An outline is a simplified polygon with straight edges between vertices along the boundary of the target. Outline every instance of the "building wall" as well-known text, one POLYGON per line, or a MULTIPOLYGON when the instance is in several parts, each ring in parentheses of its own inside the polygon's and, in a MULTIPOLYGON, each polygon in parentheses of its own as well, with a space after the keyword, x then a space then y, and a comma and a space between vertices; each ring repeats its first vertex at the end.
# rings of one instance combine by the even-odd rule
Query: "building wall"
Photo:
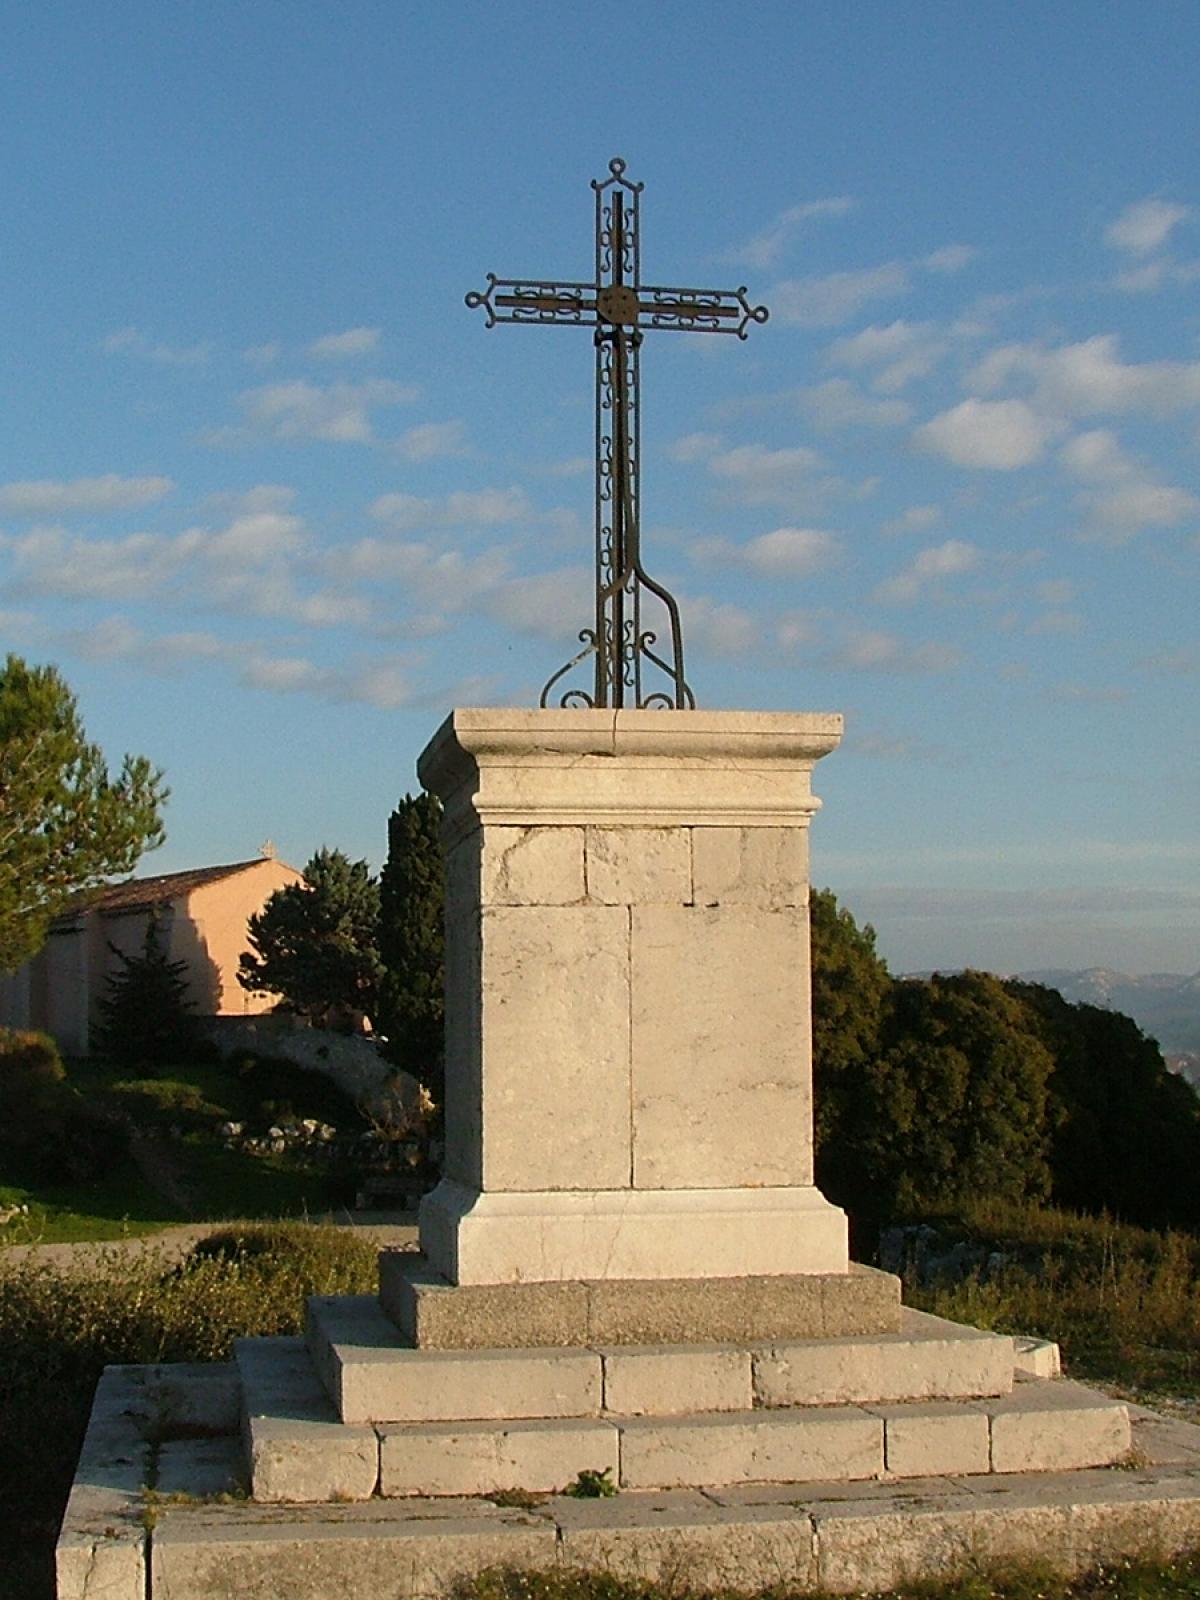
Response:
POLYGON ((301 872, 277 860, 263 859, 238 873, 197 889, 189 898, 184 914, 176 917, 169 948, 173 959, 186 959, 195 973, 193 993, 200 1011, 214 1015, 254 1015, 273 1009, 276 997, 251 994, 236 981, 240 955, 248 949, 247 922, 277 889, 304 882, 301 872))
MULTIPOLYGON (((133 958, 141 954, 152 913, 144 907, 114 913, 92 909, 53 929, 42 952, 16 973, 0 979, 0 1025, 39 1029, 53 1035, 65 1055, 85 1055, 105 995, 107 978, 119 965, 112 947, 133 958)), ((251 1016, 272 1010, 275 997, 250 994, 237 981, 238 960, 247 945, 247 921, 277 889, 303 881, 302 874, 280 861, 264 859, 157 908, 154 913, 170 960, 186 962, 191 997, 201 1015, 251 1016)))

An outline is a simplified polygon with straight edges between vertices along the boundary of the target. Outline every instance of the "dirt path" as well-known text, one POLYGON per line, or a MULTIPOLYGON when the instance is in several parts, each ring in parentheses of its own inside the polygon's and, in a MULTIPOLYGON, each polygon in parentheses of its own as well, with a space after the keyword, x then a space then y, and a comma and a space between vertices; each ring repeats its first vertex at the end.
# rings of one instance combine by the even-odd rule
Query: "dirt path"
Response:
MULTIPOLYGON (((200 1238, 236 1225, 224 1222, 177 1225, 157 1233, 130 1238, 94 1242, 0 1245, 0 1259, 22 1259, 31 1257, 54 1264, 84 1266, 99 1256, 124 1255, 134 1256, 146 1250, 161 1250, 172 1260, 181 1258, 200 1238)), ((417 1225, 411 1213, 353 1211, 343 1210, 308 1219, 311 1223, 337 1226, 353 1230, 380 1247, 416 1249, 417 1225)))

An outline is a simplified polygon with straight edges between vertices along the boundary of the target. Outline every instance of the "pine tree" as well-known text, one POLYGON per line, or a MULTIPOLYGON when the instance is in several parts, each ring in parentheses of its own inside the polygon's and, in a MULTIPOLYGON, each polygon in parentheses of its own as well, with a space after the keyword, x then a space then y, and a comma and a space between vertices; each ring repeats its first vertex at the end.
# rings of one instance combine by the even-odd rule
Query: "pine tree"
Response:
POLYGON ((248 922, 248 937, 252 950, 241 954, 238 982, 251 992, 280 994, 290 1008, 319 1025, 328 1025, 360 1014, 375 1016, 383 969, 378 954, 379 888, 365 861, 351 862, 340 850, 319 849, 304 868, 304 883, 285 886, 272 894, 262 909, 248 922))
POLYGON ((439 1105, 442 1097, 444 1006, 444 858, 440 835, 441 805, 434 795, 405 795, 388 820, 389 855, 381 877, 380 953, 387 973, 381 988, 379 1028, 387 1037, 387 1058, 419 1079, 439 1105))
POLYGON ((156 1069, 192 1058, 202 1040, 188 989, 187 962, 168 960, 156 920, 151 917, 146 930, 141 955, 131 956, 109 945, 120 966, 107 978, 107 992, 99 1006, 102 1021, 96 1040, 100 1055, 123 1067, 156 1069))

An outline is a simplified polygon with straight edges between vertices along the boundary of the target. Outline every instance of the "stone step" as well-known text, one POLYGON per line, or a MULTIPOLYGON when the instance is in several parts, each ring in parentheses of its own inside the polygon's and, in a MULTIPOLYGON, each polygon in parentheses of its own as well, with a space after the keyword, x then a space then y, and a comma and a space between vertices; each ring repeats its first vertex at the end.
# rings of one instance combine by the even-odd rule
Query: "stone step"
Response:
POLYGON ((601 1414, 666 1415, 697 1410, 718 1411, 1001 1395, 1013 1389, 1013 1340, 905 1309, 899 1333, 847 1336, 757 1345, 684 1344, 446 1350, 409 1348, 373 1296, 313 1299, 309 1305, 308 1340, 314 1363, 342 1419, 347 1422, 422 1422, 592 1416, 601 1414))
MULTIPOLYGON (((1070 1470, 1113 1463, 1129 1452, 1130 1424, 1125 1405, 1065 1380, 1025 1380, 1008 1395, 969 1399, 706 1411, 667 1416, 619 1414, 421 1420, 341 1425, 300 1340, 240 1341, 236 1357, 245 1388, 244 1432, 250 1489, 254 1500, 311 1502, 371 1497, 483 1495, 509 1490, 548 1493, 564 1490, 582 1472, 605 1472, 623 1489, 664 1489, 777 1481, 854 1480, 1070 1470)), ((450 1384, 453 1370, 442 1368, 440 1379, 450 1384)))

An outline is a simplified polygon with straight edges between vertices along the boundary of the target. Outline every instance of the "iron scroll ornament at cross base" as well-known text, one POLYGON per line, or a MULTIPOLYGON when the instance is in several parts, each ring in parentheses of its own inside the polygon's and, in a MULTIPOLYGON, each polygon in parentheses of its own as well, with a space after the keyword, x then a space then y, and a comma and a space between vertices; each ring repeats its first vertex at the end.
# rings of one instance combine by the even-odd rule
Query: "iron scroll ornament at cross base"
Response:
POLYGON ((747 336, 749 325, 768 321, 767 307, 750 305, 745 286, 732 291, 641 284, 639 199, 644 185, 626 179, 624 160, 612 159, 607 180, 591 180, 595 196, 595 268, 591 282, 550 279, 502 279, 488 273, 486 290, 465 295, 467 307, 485 310, 488 324, 576 325, 592 328, 595 351, 595 604, 593 626, 579 631, 582 649, 548 679, 538 702, 545 707, 559 682, 589 658, 594 658, 594 689, 568 688, 558 701, 561 706, 695 709, 695 698, 685 678, 679 606, 668 590, 644 571, 640 547, 640 352, 645 332, 656 329, 747 336), (652 596, 666 611, 670 649, 657 652, 658 634, 643 623, 643 599, 652 596), (667 688, 647 690, 642 677, 646 664, 659 669, 669 682, 667 688))

